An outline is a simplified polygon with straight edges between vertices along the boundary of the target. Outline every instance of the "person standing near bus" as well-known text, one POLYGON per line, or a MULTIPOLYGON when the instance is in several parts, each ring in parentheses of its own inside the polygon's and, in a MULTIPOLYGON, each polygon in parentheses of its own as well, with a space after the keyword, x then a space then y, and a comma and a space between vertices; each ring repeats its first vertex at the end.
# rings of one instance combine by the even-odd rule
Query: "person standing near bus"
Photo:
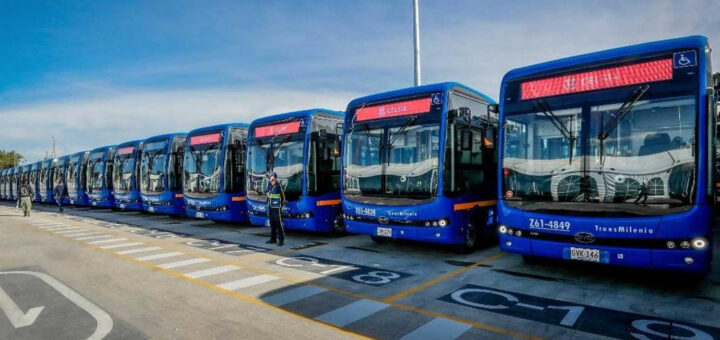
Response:
POLYGON ((59 208, 59 212, 62 213, 64 212, 63 205, 63 200, 67 195, 67 190, 62 180, 59 180, 53 191, 56 203, 57 203, 59 208))
POLYGON ((267 192, 268 214, 271 230, 271 239, 265 243, 272 244, 277 243, 279 247, 284 245, 284 240, 285 236, 284 229, 281 217, 282 207, 285 203, 285 197, 283 189, 277 180, 277 174, 273 171, 270 175, 270 181, 267 192))
POLYGON ((34 193, 34 190, 32 186, 29 182, 29 180, 25 179, 22 184, 20 191, 20 201, 23 211, 24 217, 30 217, 30 215, 34 193))

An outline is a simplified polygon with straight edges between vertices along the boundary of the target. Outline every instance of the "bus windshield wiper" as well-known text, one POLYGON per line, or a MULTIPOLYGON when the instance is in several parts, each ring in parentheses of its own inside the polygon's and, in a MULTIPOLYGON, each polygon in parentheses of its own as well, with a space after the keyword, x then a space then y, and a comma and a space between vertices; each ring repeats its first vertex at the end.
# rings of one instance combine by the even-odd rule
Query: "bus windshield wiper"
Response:
MULTIPOLYGON (((576 138, 571 131, 566 128, 562 123, 559 118, 555 115, 546 103, 542 101, 538 101, 534 104, 536 104, 537 109, 541 111, 551 122, 556 128, 565 138, 569 140, 570 144, 569 153, 569 164, 572 164, 572 161, 574 153, 574 149, 576 138)), ((570 125, 572 125, 573 116, 571 114, 570 119, 570 125)))
POLYGON ((396 140, 407 133, 407 128, 409 127, 417 120, 418 116, 414 115, 409 119, 399 128, 397 132, 393 133, 392 138, 388 143, 387 145, 390 149, 396 140))
POLYGON ((621 106, 617 111, 613 119, 608 122, 602 129, 597 138, 600 142, 600 150, 601 164, 604 153, 604 140, 608 138, 610 133, 613 131, 630 111, 632 108, 649 89, 649 85, 645 85, 639 87, 634 91, 632 96, 625 102, 621 106))

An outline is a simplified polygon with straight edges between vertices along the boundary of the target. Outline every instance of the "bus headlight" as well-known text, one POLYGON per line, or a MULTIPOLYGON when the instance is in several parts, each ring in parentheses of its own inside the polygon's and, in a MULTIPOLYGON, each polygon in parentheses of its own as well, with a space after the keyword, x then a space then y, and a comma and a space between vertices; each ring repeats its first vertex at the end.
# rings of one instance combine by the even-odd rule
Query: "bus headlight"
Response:
POLYGON ((668 241, 666 244, 667 248, 670 249, 674 249, 676 247, 675 242, 671 241, 668 241))
POLYGON ((692 240, 692 247, 698 250, 706 248, 708 245, 708 241, 705 239, 701 237, 699 237, 692 240))
POLYGON ((513 235, 514 231, 512 228, 507 228, 507 234, 512 235, 513 235))
POLYGON ((440 227, 444 227, 448 225, 448 221, 446 219, 442 219, 438 221, 438 224, 440 227))
POLYGON ((500 225, 498 229, 499 232, 503 234, 505 234, 507 231, 507 227, 504 225, 500 225))
POLYGON ((680 244, 680 247, 684 249, 686 249, 690 248, 690 242, 686 241, 682 241, 680 244))
POLYGON ((438 226, 438 222, 437 221, 433 221, 432 224, 433 227, 437 227, 438 226))
POLYGON ((425 224, 426 227, 428 227, 432 224, 431 223, 430 221, 426 221, 425 224))

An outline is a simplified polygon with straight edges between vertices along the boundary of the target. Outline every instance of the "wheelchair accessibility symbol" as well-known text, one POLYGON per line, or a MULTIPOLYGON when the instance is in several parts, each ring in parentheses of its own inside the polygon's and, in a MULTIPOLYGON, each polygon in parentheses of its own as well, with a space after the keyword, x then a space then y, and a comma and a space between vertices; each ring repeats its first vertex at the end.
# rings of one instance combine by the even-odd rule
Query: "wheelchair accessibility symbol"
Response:
POLYGON ((674 63, 674 68, 680 68, 696 66, 697 64, 697 56, 696 51, 686 51, 674 53, 673 57, 674 63))
POLYGON ((442 104, 442 95, 438 93, 436 93, 431 95, 431 98, 433 105, 437 105, 442 104))

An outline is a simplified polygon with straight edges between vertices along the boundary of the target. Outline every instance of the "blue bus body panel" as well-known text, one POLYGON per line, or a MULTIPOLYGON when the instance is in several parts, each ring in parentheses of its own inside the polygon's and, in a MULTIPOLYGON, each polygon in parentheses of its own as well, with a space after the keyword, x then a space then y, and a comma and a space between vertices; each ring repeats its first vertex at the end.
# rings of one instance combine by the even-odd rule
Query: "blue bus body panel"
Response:
MULTIPOLYGON (((525 233, 533 231, 554 235, 575 235, 586 231, 601 239, 629 239, 664 240, 691 239, 695 237, 705 237, 712 244, 713 202, 707 202, 704 188, 708 186, 707 165, 707 153, 702 149, 697 157, 698 164, 695 205, 688 211, 676 214, 650 217, 591 217, 558 215, 530 212, 510 207, 503 201, 502 184, 502 165, 498 166, 498 223, 525 233), (548 222, 552 225, 556 222, 570 222, 569 230, 548 229, 541 226, 548 222)), ((703 273, 709 270, 712 253, 711 246, 701 250, 692 250, 609 246, 542 240, 499 233, 500 248, 504 251, 530 255, 564 259, 569 259, 569 247, 599 249, 602 255, 600 262, 624 266, 703 273), (694 261, 690 265, 685 262, 685 257, 692 257, 694 261)), ((691 36, 618 48, 561 59, 511 70, 504 76, 500 97, 505 98, 505 83, 527 77, 545 76, 551 73, 590 64, 630 59, 635 55, 683 49, 698 49, 698 68, 704 69, 707 62, 704 50, 708 45, 707 37, 691 36)), ((698 124, 698 131, 708 131, 707 115, 702 113, 707 105, 705 96, 700 94, 698 124)), ((700 72, 698 79, 700 91, 704 91, 707 81, 706 72, 700 72)), ((503 155, 504 128, 499 130, 498 154, 503 155)), ((709 145, 706 133, 700 133, 699 145, 709 145)), ((504 112, 504 100, 500 104, 501 120, 504 112)))
MULTIPOLYGON (((167 186, 165 186, 166 190, 157 194, 147 194, 141 192, 142 206, 142 210, 158 214, 164 214, 176 216, 182 216, 186 215, 184 198, 182 190, 167 190, 167 186)), ((168 155, 171 154, 173 138, 180 136, 187 136, 187 133, 181 132, 154 136, 146 139, 144 142, 146 144, 163 140, 168 140, 168 144, 164 154, 168 155)))
MULTIPOLYGON (((214 196, 209 198, 199 198, 189 197, 186 192, 183 197, 187 216, 196 218, 207 219, 222 222, 233 222, 246 223, 248 220, 247 206, 245 200, 245 192, 231 193, 224 192, 224 170, 221 165, 222 174, 220 176, 220 192, 214 196), (218 210, 223 208, 226 210, 218 210)), ((226 124, 221 124, 205 127, 193 130, 188 133, 188 137, 208 132, 219 131, 223 131, 227 134, 230 128, 237 127, 242 127, 249 128, 249 124, 243 123, 230 123, 226 124)), ((224 164, 226 153, 226 148, 228 138, 224 138, 222 147, 223 149, 221 164, 224 164)), ((186 151, 189 143, 186 144, 186 151)))
MULTIPOLYGON (((143 208, 139 187, 137 183, 139 179, 137 178, 135 171, 133 171, 132 180, 134 184, 132 189, 124 193, 120 193, 113 190, 114 204, 116 208, 123 210, 141 211, 143 208)), ((122 143, 116 146, 116 150, 126 147, 135 147, 135 153, 140 152, 140 146, 143 140, 135 140, 122 143)), ((135 161, 138 162, 138 156, 135 154, 135 161)))
MULTIPOLYGON (((114 197, 111 190, 107 189, 107 182, 99 192, 91 193, 87 194, 89 201, 90 205, 94 207, 109 208, 115 208, 115 204, 114 197)), ((90 151, 90 154, 101 151, 106 153, 103 157, 103 162, 105 162, 103 174, 104 178, 108 178, 106 173, 107 169, 108 153, 111 148, 115 148, 115 145, 111 145, 94 149, 90 151)))
POLYGON ((86 153, 90 151, 82 151, 84 152, 79 152, 72 155, 68 156, 68 166, 70 158, 78 157, 78 162, 76 165, 79 169, 76 171, 75 178, 67 178, 67 181, 74 181, 76 184, 76 190, 68 190, 69 199, 69 203, 76 206, 89 206, 89 201, 87 195, 85 191, 82 187, 84 183, 80 183, 82 169, 83 159, 86 153))
POLYGON ((40 194, 40 203, 55 203, 54 195, 53 192, 54 184, 51 179, 53 177, 51 171, 52 159, 41 161, 42 167, 45 167, 48 174, 47 176, 48 178, 45 184, 47 188, 39 190, 40 194))
MULTIPOLYGON (((401 206, 387 206, 375 204, 367 204, 349 200, 342 196, 343 211, 346 215, 344 221, 347 232, 355 234, 378 235, 378 228, 392 228, 392 238, 446 244, 461 244, 465 242, 468 234, 467 225, 471 216, 482 216, 482 220, 487 222, 483 227, 487 227, 494 224, 494 211, 492 207, 480 206, 473 206, 472 202, 478 202, 484 198, 494 200, 494 197, 482 195, 472 191, 458 197, 451 197, 443 196, 444 176, 439 175, 438 184, 438 196, 430 202, 401 206), (437 221, 444 218, 451 221, 446 227, 422 226, 412 226, 396 223, 383 224, 378 221, 381 216, 393 220, 403 220, 410 225, 415 221, 437 221), (347 215, 353 215, 353 219, 349 219, 347 215), (465 208, 468 204, 472 205, 465 208)), ((352 108, 358 105, 431 92, 443 92, 444 101, 441 120, 443 124, 439 136, 440 141, 446 141, 446 129, 444 124, 447 120, 447 99, 451 91, 456 88, 473 93, 490 104, 496 104, 495 100, 463 84, 455 82, 444 82, 396 90, 367 96, 352 100, 346 110, 346 116, 352 108)), ((438 160, 438 165, 442 168, 445 163, 444 142, 438 160)), ((341 175, 341 188, 344 187, 344 179, 341 175)), ((346 123, 343 129, 348 129, 346 123)))
MULTIPOLYGON (((311 213, 311 218, 292 218, 288 216, 283 216, 283 225, 286 229, 319 232, 331 232, 333 228, 334 218, 340 211, 340 190, 316 196, 308 196, 306 183, 308 183, 306 167, 304 167, 302 176, 303 182, 303 192, 299 199, 294 201, 288 201, 283 208, 283 215, 294 215, 307 212, 311 213)), ((250 125, 251 130, 256 126, 269 124, 295 118, 305 118, 309 122, 315 114, 325 114, 342 118, 345 113, 321 108, 316 108, 305 110, 285 113, 263 117, 255 120, 250 125)), ((266 202, 254 201, 247 198, 250 224, 254 226, 269 226, 266 202)), ((309 144, 310 132, 309 125, 306 131, 303 164, 307 164, 309 155, 309 144)))

